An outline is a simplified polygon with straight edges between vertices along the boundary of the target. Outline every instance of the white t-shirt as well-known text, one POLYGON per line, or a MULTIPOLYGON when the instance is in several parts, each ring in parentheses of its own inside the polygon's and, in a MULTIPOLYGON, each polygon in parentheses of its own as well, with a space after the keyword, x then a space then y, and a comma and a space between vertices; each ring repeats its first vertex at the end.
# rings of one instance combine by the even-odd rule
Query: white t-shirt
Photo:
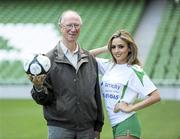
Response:
POLYGON ((146 96, 152 92, 153 91, 157 89, 155 86, 140 66, 136 65, 118 64, 114 64, 114 62, 107 59, 97 58, 96 59, 98 63, 99 72, 102 77, 100 82, 100 86, 103 97, 105 101, 106 107, 112 127, 119 123, 123 121, 136 112, 127 113, 121 112, 115 113, 113 112, 115 105, 118 101, 123 101, 129 104, 134 103, 135 100, 139 94, 146 96))

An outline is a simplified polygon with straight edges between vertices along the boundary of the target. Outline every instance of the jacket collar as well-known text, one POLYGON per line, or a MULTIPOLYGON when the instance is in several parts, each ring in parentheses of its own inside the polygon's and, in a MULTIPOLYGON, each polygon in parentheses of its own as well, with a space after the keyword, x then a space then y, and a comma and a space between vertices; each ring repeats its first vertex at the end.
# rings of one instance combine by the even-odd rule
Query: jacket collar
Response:
MULTIPOLYGON (((55 60, 56 62, 69 63, 68 59, 66 58, 64 54, 60 44, 61 44, 60 41, 59 41, 55 48, 55 60)), ((77 51, 78 55, 78 63, 81 62, 79 63, 88 62, 88 57, 87 59, 88 56, 82 48, 78 47, 78 53, 77 51)))

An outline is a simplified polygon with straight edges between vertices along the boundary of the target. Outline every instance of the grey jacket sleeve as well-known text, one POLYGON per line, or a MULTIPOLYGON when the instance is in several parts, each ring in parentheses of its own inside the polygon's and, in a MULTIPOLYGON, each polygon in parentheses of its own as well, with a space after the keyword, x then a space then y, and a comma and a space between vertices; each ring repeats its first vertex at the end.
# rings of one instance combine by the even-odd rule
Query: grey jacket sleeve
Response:
POLYGON ((31 91, 32 98, 34 99, 36 103, 42 105, 46 106, 47 105, 51 105, 55 99, 53 92, 53 90, 51 88, 50 83, 49 85, 48 80, 47 78, 44 84, 42 89, 41 90, 37 90, 34 85, 31 91))
MULTIPOLYGON (((95 122, 95 125, 94 130, 100 132, 101 132, 104 122, 104 117, 102 105, 101 97, 99 85, 99 78, 97 75, 96 86, 95 90, 96 88, 95 92, 96 90, 95 97, 95 98, 97 106, 97 118, 95 122)), ((98 72, 98 67, 97 69, 97 74, 98 72)))

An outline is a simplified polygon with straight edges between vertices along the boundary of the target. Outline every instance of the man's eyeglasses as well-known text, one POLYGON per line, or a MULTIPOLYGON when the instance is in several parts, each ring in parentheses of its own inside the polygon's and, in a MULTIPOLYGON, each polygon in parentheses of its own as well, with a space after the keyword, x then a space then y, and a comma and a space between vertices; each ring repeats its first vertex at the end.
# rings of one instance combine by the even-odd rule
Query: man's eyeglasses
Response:
POLYGON ((76 29, 80 29, 81 25, 79 24, 68 24, 66 25, 62 24, 67 30, 68 28, 68 30, 73 28, 74 27, 76 29))

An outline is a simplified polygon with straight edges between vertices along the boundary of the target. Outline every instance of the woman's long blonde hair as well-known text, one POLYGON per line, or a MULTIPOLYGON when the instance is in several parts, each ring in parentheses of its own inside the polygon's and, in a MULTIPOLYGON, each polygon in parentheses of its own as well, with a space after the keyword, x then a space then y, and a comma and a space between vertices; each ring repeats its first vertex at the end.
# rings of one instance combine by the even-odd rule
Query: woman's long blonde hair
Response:
POLYGON ((113 39, 118 38, 119 38, 126 42, 127 43, 130 50, 130 52, 128 54, 128 58, 127 63, 130 65, 135 65, 133 64, 141 65, 141 64, 137 56, 138 54, 138 49, 136 44, 133 38, 130 33, 124 30, 120 30, 116 32, 110 37, 110 38, 108 42, 108 48, 112 56, 115 63, 117 63, 116 60, 112 54, 112 47, 111 49, 113 39))

